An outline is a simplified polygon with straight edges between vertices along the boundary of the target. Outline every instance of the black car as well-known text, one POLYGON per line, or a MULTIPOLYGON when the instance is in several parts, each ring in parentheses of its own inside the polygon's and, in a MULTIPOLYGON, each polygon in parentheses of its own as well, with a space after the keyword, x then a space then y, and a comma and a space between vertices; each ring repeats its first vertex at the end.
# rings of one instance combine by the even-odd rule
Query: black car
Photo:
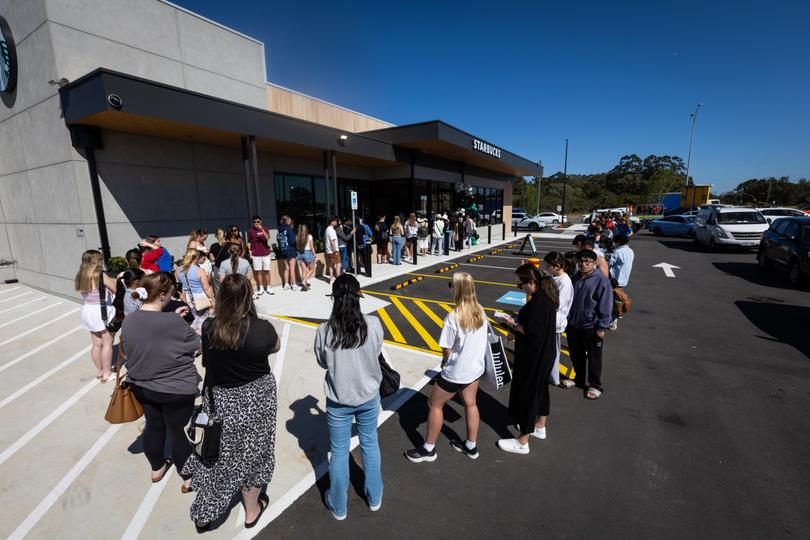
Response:
POLYGON ((764 269, 772 266, 787 269, 789 278, 793 285, 798 285, 810 275, 810 217, 785 217, 774 221, 768 230, 764 232, 759 246, 757 258, 760 267, 764 269))

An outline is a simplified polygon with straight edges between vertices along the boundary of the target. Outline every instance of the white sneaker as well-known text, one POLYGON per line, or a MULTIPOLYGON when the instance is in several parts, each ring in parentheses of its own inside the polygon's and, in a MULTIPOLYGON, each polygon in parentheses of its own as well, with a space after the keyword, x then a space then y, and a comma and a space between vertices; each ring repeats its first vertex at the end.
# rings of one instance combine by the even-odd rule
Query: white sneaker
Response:
POLYGON ((525 455, 529 453, 529 444, 524 445, 520 444, 518 440, 514 438, 504 439, 499 440, 497 444, 500 449, 507 452, 525 455))
POLYGON ((260 289, 259 288, 258 292, 254 293, 256 294, 256 297, 260 296, 264 294, 264 291, 260 289))
POLYGON ((265 293, 269 295, 273 295, 276 293, 271 289, 267 289, 266 288, 265 293))
POLYGON ((545 427, 541 428, 535 427, 534 431, 531 435, 531 436, 542 440, 546 439, 547 436, 545 427))
POLYGON ((376 505, 370 505, 369 508, 372 512, 374 512, 378 511, 381 507, 382 502, 381 501, 376 505))

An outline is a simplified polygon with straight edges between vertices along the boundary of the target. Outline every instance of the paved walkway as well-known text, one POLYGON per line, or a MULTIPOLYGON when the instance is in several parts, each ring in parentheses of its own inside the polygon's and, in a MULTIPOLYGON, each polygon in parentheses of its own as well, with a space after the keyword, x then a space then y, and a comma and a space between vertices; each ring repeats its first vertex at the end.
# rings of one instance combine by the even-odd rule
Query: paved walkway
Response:
MULTIPOLYGON (((193 538, 197 536, 187 513, 194 495, 181 495, 179 478, 173 473, 157 484, 150 483, 148 463, 142 453, 140 438, 141 421, 119 426, 108 425, 103 418, 113 385, 97 383, 89 356, 89 335, 79 327, 80 304, 17 284, 0 286, 0 426, 0 537, 17 538, 85 537, 90 538, 193 538)), ((249 531, 243 529, 244 514, 239 504, 208 538, 251 538, 315 483, 316 477, 325 471, 327 446, 322 371, 315 363, 312 350, 314 328, 276 317, 301 316, 304 309, 310 316, 328 314, 327 284, 315 280, 311 292, 280 292, 259 302, 261 313, 272 321, 282 338, 282 349, 269 359, 278 382, 278 424, 276 473, 268 491, 272 505, 262 518, 261 526, 249 531)), ((438 356, 387 344, 384 352, 402 376, 403 390, 385 401, 381 423, 428 382, 438 364, 438 356)), ((438 258, 424 257, 418 266, 376 265, 374 279, 360 278, 364 286, 437 263, 438 258)), ((365 311, 374 311, 382 300, 369 298, 363 302, 365 311)), ((473 252, 492 248, 487 244, 480 244, 473 252)))

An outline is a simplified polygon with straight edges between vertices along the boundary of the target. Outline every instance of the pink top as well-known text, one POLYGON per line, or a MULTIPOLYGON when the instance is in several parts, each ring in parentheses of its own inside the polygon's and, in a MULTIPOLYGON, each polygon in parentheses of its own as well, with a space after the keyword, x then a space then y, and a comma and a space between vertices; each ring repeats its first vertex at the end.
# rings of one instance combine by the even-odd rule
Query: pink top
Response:
MULTIPOLYGON (((99 290, 97 289, 92 291, 82 293, 83 300, 85 305, 100 305, 100 299, 99 290)), ((109 291, 106 291, 105 297, 108 305, 112 304, 111 303, 111 295, 109 291)))

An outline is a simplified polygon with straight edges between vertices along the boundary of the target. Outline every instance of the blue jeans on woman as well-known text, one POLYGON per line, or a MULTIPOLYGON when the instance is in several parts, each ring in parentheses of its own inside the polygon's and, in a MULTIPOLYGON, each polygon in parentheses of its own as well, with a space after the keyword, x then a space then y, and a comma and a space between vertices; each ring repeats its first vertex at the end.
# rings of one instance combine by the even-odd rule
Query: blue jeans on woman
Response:
POLYGON ((329 463, 330 487, 326 494, 326 504, 335 515, 344 517, 347 513, 347 500, 349 485, 349 451, 352 428, 352 420, 356 419, 365 477, 365 493, 369 506, 378 506, 381 502, 383 491, 383 483, 381 473, 381 460, 377 434, 377 426, 380 403, 380 397, 378 393, 374 398, 356 407, 344 406, 327 399, 327 418, 330 436, 330 445, 331 457, 329 463))
POLYGON ((401 256, 402 249, 404 244, 404 238, 401 236, 392 236, 391 239, 392 243, 393 259, 393 264, 398 265, 400 264, 401 256))

